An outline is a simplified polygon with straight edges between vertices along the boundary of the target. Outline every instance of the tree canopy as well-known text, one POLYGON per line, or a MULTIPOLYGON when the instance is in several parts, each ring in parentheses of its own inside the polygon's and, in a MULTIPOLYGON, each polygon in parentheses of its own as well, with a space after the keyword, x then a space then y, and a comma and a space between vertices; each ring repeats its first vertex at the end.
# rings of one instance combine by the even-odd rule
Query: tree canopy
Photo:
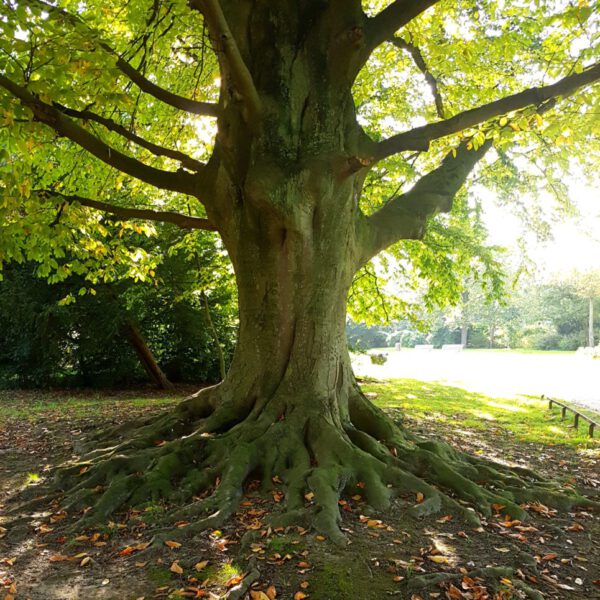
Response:
MULTIPOLYGON (((137 3, 4 1, 1 10, 0 168, 2 173, 0 255, 4 260, 30 258, 40 263, 39 273, 57 281, 73 272, 86 275, 92 283, 125 275, 147 277, 154 267, 146 251, 123 244, 127 236, 108 236, 101 212, 120 220, 123 230, 142 227, 149 236, 156 231, 143 221, 165 220, 186 228, 218 229, 218 223, 207 220, 204 205, 211 202, 208 165, 216 132, 216 118, 232 103, 243 103, 251 112, 259 101, 239 50, 217 2, 151 1, 137 3), (228 85, 222 86, 221 70, 225 68, 228 85)), ((535 4, 416 2, 405 1, 354 3, 332 7, 339 15, 339 38, 330 40, 332 72, 351 79, 358 120, 365 134, 358 152, 346 156, 349 170, 369 167, 360 201, 362 210, 380 232, 368 254, 374 254, 402 237, 420 237, 422 219, 451 208, 447 195, 411 200, 422 187, 437 188, 441 179, 451 196, 467 175, 458 171, 455 185, 449 183, 449 170, 469 169, 491 142, 495 146, 477 179, 500 190, 515 208, 535 189, 565 200, 564 179, 576 161, 592 169, 597 163, 600 127, 597 93, 591 85, 598 77, 598 13, 592 4, 549 1, 535 4), (399 230, 397 220, 407 212, 414 215, 399 230), (433 170, 426 180, 407 193, 419 176, 433 170), (358 17, 361 27, 343 28, 358 17), (439 160, 450 151, 450 157, 439 167, 439 160)), ((430 276, 432 299, 457 295, 461 270, 470 270, 474 259, 490 266, 490 281, 495 263, 476 231, 477 199, 456 201, 452 217, 438 217, 425 234, 425 244, 404 242, 391 248, 404 275, 430 276)), ((377 278, 372 267, 360 271, 350 309, 377 312, 378 304, 364 298, 377 290, 377 278)), ((311 3, 300 3, 288 18, 312 22, 311 3)))
POLYGON ((287 492, 272 523, 307 523, 341 543, 339 498, 362 488, 371 507, 386 508, 395 495, 419 493, 423 501, 409 510, 418 517, 449 509, 473 525, 499 505, 513 520, 525 518, 525 503, 537 501, 562 509, 591 503, 575 492, 547 485, 534 473, 469 456, 435 440, 424 440, 390 418, 361 392, 353 374, 344 334, 347 296, 363 311, 365 292, 377 290, 381 266, 431 278, 427 302, 461 294, 460 275, 477 267, 492 288, 498 284, 494 252, 485 246, 479 203, 462 189, 469 177, 503 191, 506 198, 535 217, 534 186, 564 202, 563 184, 578 157, 584 171, 598 158, 599 12, 594 5, 547 0, 533 2, 404 0, 361 2, 357 0, 206 0, 90 1, 2 0, 0 22, 0 99, 3 123, 0 252, 4 259, 39 261, 38 273, 56 281, 73 273, 84 274, 91 286, 116 277, 152 278, 154 254, 128 242, 128 230, 155 236, 154 221, 217 232, 235 273, 239 307, 238 342, 226 377, 220 384, 200 391, 158 418, 117 429, 114 440, 59 472, 56 485, 64 494, 66 511, 93 505, 81 514, 83 526, 97 523, 121 508, 155 499, 170 500, 172 521, 195 520, 178 536, 221 525, 238 507, 248 478, 257 473, 266 488, 281 480, 287 492), (389 247, 391 252, 377 263, 370 262, 389 247), (110 236, 108 221, 120 232, 110 236))

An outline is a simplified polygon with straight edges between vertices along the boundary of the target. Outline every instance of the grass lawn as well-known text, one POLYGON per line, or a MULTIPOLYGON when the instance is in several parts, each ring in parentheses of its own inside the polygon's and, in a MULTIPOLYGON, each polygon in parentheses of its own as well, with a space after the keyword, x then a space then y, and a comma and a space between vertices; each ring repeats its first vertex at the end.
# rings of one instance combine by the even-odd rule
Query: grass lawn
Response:
MULTIPOLYGON (((573 415, 569 413, 565 422, 561 421, 560 410, 555 407, 549 412, 547 402, 536 397, 494 398, 486 395, 432 382, 424 382, 408 379, 393 379, 376 382, 365 382, 363 389, 377 405, 385 409, 398 409, 404 412, 414 420, 445 423, 452 427, 459 425, 464 427, 485 430, 491 425, 500 426, 513 434, 518 441, 551 444, 561 443, 576 447, 600 448, 600 430, 596 432, 594 440, 588 437, 586 423, 582 421, 578 430, 572 428, 573 415)), ((582 413, 591 417, 600 424, 600 415, 592 411, 580 409, 582 413)))

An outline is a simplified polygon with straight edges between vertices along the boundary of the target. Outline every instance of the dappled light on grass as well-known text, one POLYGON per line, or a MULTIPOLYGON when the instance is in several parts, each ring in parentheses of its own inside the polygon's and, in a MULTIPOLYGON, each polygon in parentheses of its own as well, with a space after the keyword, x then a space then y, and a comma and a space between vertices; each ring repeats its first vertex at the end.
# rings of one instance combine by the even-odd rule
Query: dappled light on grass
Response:
POLYGON ((496 419, 494 416, 487 412, 478 411, 474 414, 482 419, 489 421, 495 421, 496 419))
POLYGON ((563 438, 566 434, 565 430, 555 426, 550 426, 549 429, 552 432, 557 435, 563 436, 563 438))
POLYGON ((510 404, 504 403, 500 403, 492 401, 488 401, 487 405, 491 406, 505 410, 507 410, 515 412, 525 412, 525 409, 522 407, 510 404))
POLYGON ((385 409, 398 409, 417 421, 435 420, 454 424, 460 421, 461 427, 477 429, 489 429, 492 435, 498 426, 514 435, 518 441, 552 444, 557 442, 577 446, 600 449, 600 439, 588 437, 585 428, 574 429, 569 421, 561 421, 560 412, 549 412, 546 400, 528 396, 516 396, 512 398, 494 397, 439 383, 429 382, 425 385, 420 381, 412 379, 392 379, 365 383, 362 387, 371 394, 371 398, 376 404, 385 409))

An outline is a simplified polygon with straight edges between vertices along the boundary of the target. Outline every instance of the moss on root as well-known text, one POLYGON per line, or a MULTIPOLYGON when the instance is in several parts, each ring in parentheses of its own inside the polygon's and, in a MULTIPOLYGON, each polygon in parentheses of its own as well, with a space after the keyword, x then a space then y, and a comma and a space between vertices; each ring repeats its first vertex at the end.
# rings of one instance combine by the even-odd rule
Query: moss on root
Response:
POLYGON ((462 453, 444 443, 416 438, 374 406, 356 389, 351 387, 346 396, 335 399, 346 411, 346 418, 337 418, 326 410, 331 398, 303 409, 283 395, 261 403, 261 409, 238 409, 230 402, 215 403, 215 387, 184 402, 175 410, 131 429, 119 428, 121 439, 107 447, 95 449, 57 471, 53 489, 64 494, 63 506, 70 512, 87 509, 75 527, 90 527, 106 521, 112 514, 126 507, 161 501, 177 507, 164 515, 165 528, 157 533, 156 540, 192 535, 208 527, 219 527, 237 510, 248 478, 261 477, 264 490, 272 486, 276 475, 284 484, 287 496, 271 519, 274 525, 309 525, 336 542, 346 542, 340 530, 339 498, 361 486, 367 502, 374 508, 383 511, 396 496, 422 497, 423 501, 409 508, 412 515, 422 518, 441 511, 453 513, 476 525, 480 515, 491 515, 493 505, 503 505, 503 512, 521 520, 528 516, 521 504, 537 501, 554 508, 567 509, 575 505, 599 506, 574 492, 545 481, 534 472, 521 468, 512 468, 462 453), (176 528, 173 524, 183 519, 191 522, 187 528, 176 528), (310 502, 304 496, 311 491, 310 502))

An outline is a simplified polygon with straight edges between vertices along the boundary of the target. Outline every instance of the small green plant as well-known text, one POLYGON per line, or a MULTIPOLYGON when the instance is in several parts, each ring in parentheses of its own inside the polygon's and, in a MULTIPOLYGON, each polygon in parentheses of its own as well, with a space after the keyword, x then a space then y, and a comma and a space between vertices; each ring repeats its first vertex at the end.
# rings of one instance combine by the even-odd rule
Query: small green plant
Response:
POLYGON ((39 474, 33 473, 28 473, 27 476, 26 481, 26 485, 31 485, 29 484, 37 483, 40 479, 40 478, 39 474))
POLYGON ((386 363, 387 361, 387 356, 384 354, 373 354, 369 356, 372 363, 378 365, 382 365, 386 363))

